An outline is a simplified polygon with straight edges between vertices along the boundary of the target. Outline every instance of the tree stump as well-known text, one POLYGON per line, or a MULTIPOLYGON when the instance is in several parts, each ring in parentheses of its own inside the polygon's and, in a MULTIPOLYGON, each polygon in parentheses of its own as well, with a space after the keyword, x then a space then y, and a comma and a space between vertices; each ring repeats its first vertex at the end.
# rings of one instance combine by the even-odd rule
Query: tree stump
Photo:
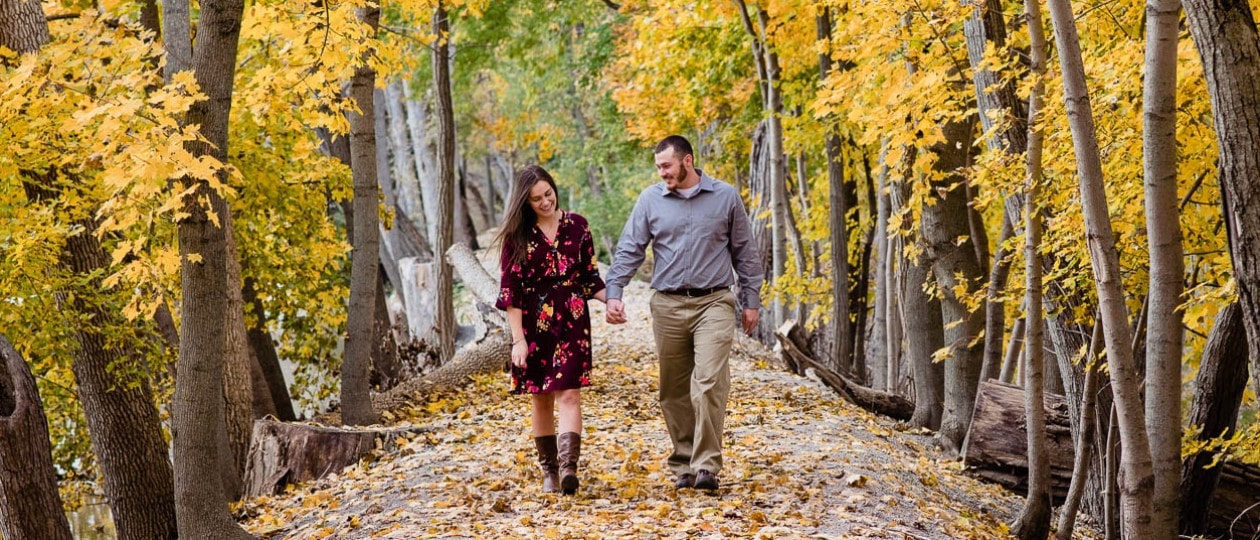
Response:
POLYGON ((365 455, 376 449, 387 451, 396 447, 396 440, 401 435, 425 431, 425 428, 377 428, 367 427, 349 428, 288 423, 264 419, 255 422, 245 477, 245 493, 248 498, 279 493, 285 486, 314 480, 339 471, 355 463, 365 455))

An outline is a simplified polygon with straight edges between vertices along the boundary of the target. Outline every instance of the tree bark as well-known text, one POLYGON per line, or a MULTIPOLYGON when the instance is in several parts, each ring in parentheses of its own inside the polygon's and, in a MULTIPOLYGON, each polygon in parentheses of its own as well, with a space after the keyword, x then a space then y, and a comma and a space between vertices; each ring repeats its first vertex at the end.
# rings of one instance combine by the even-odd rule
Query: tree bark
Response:
POLYGON ((1183 289, 1184 267, 1177 180, 1176 108, 1177 58, 1180 0, 1146 0, 1147 39, 1143 97, 1143 153, 1147 239, 1150 259, 1146 351, 1146 426, 1150 439, 1154 484, 1151 530, 1155 540, 1175 540, 1178 532, 1179 490, 1181 463, 1180 455, 1182 432, 1181 423, 1167 420, 1181 418, 1181 376, 1183 335, 1181 297, 1183 289))
MULTIPOLYGON (((229 515, 222 484, 212 464, 225 463, 218 444, 226 435, 223 399, 223 362, 225 343, 223 324, 227 307, 226 232, 210 215, 224 216, 230 211, 222 196, 205 181, 186 178, 182 181, 193 190, 183 201, 187 216, 178 223, 182 287, 180 355, 172 411, 176 507, 179 536, 185 538, 251 538, 229 515)), ((223 162, 227 162, 227 134, 238 43, 244 4, 242 0, 202 0, 196 46, 192 51, 190 65, 201 89, 209 98, 192 105, 185 123, 200 126, 205 140, 187 143, 194 156, 213 156, 223 162)), ((177 13, 187 13, 186 1, 166 0, 164 12, 167 20, 177 13)), ((179 35, 170 28, 188 28, 186 19, 164 27, 167 40, 179 35)), ((167 58, 172 73, 186 66, 167 58)))
POLYGON ((247 315, 247 336, 250 347, 264 375, 267 384, 268 394, 276 411, 276 417, 282 421, 293 421, 297 419, 275 347, 266 324, 265 309, 255 289, 253 278, 245 278, 242 290, 243 300, 251 311, 247 315))
MULTIPOLYGON (((1247 377, 1248 350, 1242 312, 1237 301, 1229 304, 1218 313, 1204 349, 1198 373, 1194 382, 1194 393, 1188 422, 1190 427, 1200 429, 1197 441, 1233 436, 1247 377)), ((1180 483, 1180 532, 1188 536, 1208 534, 1211 521, 1213 496, 1219 481, 1223 466, 1208 466, 1217 458, 1213 453, 1199 452, 1186 458, 1182 464, 1180 483)))
MULTIPOLYGON (((435 253, 445 253, 453 243, 455 174, 455 129, 450 76, 451 42, 450 25, 445 7, 440 1, 434 12, 433 32, 437 40, 433 47, 434 88, 437 99, 438 132, 437 171, 437 228, 435 253)), ((456 321, 454 316, 452 268, 441 259, 435 261, 437 268, 437 317, 438 347, 441 363, 445 364, 453 358, 455 350, 456 321)))
POLYGON ((1132 333, 1125 306, 1114 235, 1110 223, 1099 150, 1072 6, 1067 0, 1049 0, 1049 10, 1053 19, 1060 62, 1063 72, 1064 97, 1076 156, 1087 239, 1104 329, 1104 337, 1112 379, 1122 449, 1120 487, 1124 536, 1128 538, 1147 538, 1152 536, 1152 493, 1154 481, 1148 435, 1145 428, 1143 406, 1139 388, 1140 379, 1132 348, 1132 333))
POLYGON ((1043 102, 1046 44, 1040 16, 1040 1, 1025 0, 1025 12, 1029 22, 1031 58, 1034 83, 1029 101, 1029 129, 1026 169, 1025 204, 1025 308, 1027 361, 1024 376, 1026 431, 1029 482, 1025 505, 1011 531, 1022 540, 1043 540, 1049 536, 1052 508, 1049 478, 1048 442, 1046 432, 1043 347, 1044 325, 1042 299, 1042 263, 1040 254, 1043 219, 1039 206, 1039 192, 1042 179, 1042 134, 1037 128, 1043 102))
POLYGON ((240 260, 234 235, 231 215, 229 211, 221 217, 225 240, 226 268, 225 288, 227 297, 224 325, 225 340, 224 359, 224 382, 225 418, 228 436, 227 445, 230 466, 221 469, 225 494, 229 500, 236 500, 240 498, 253 421, 253 387, 251 379, 251 365, 253 361, 249 354, 244 317, 240 260))
MULTIPOLYGON (((1260 205, 1255 202, 1260 190, 1260 121, 1260 38, 1249 2, 1242 0, 1183 0, 1187 21, 1201 60, 1212 106, 1219 153, 1218 169, 1225 209, 1225 220, 1230 239, 1229 248, 1250 351, 1260 351, 1260 205)), ((1251 369, 1253 373, 1260 373, 1260 355, 1253 355, 1251 369)))
MULTIPOLYGON (((106 497, 110 504, 119 538, 171 538, 175 533, 175 508, 170 463, 149 381, 120 366, 124 381, 110 367, 117 364, 132 365, 137 353, 129 347, 111 348, 98 328, 124 323, 117 314, 76 294, 71 308, 95 320, 94 326, 75 328, 76 347, 72 369, 88 426, 92 449, 101 467, 106 497)), ((42 461, 47 459, 51 468, 47 429, 38 396, 11 395, 24 409, 13 411, 7 429, 24 430, 27 437, 42 433, 42 448, 39 440, 5 448, 5 463, 31 463, 31 478, 18 480, 1 476, 7 503, 32 512, 32 516, 0 521, 14 524, 13 530, 0 527, 7 537, 44 538, 43 534, 28 536, 8 536, 29 531, 25 527, 46 522, 47 534, 61 536, 57 523, 47 522, 47 509, 25 508, 26 503, 46 504, 45 495, 30 491, 31 501, 8 500, 11 493, 42 489, 42 461), (24 445, 29 454, 12 454, 24 445)), ((42 6, 36 2, 4 2, 0 4, 0 45, 21 53, 36 53, 50 38, 42 6)), ((97 221, 87 218, 74 223, 81 231, 68 237, 59 263, 79 276, 87 276, 90 295, 100 290, 100 275, 109 260, 96 235, 97 221)), ((39 173, 24 171, 29 180, 23 187, 32 202, 59 196, 52 186, 56 170, 39 173)), ((9 392, 34 390, 33 381, 28 389, 20 371, 28 369, 8 343, 0 340, 6 362, 15 360, 19 365, 8 366, 9 392)), ((54 512, 61 513, 59 497, 54 512)))
MULTIPOLYGON (((374 68, 363 57, 362 64, 356 68, 351 81, 351 95, 360 111, 349 113, 354 193, 354 222, 350 295, 347 317, 348 329, 341 375, 341 399, 342 421, 349 425, 368 425, 380 421, 370 402, 370 376, 372 344, 374 340, 376 289, 379 259, 378 182, 375 166, 376 140, 374 120, 374 90, 376 75, 374 68)), ((357 10, 358 21, 370 28, 371 36, 375 36, 380 14, 379 7, 369 6, 357 10)))
POLYGON ((955 291, 969 283, 980 284, 984 279, 970 233, 966 194, 961 185, 960 170, 967 166, 972 126, 967 122, 949 122, 943 128, 944 141, 930 149, 937 156, 933 167, 940 175, 939 180, 933 180, 929 197, 944 192, 944 196, 933 204, 925 203, 921 210, 922 233, 931 250, 932 270, 940 292, 945 346, 950 350, 945 362, 945 403, 939 434, 947 449, 956 453, 961 451, 970 421, 983 360, 983 341, 978 339, 984 331, 983 311, 967 309, 965 300, 955 291))
MULTIPOLYGON (((851 320, 854 314, 850 312, 850 293, 848 252, 847 201, 841 138, 833 126, 825 135, 825 150, 829 190, 829 211, 831 267, 831 274, 833 291, 832 310, 833 331, 831 361, 840 366, 850 366, 853 354, 853 328, 851 320)), ((817 38, 828 46, 819 53, 820 80, 824 81, 833 70, 830 55, 831 19, 829 8, 823 7, 816 17, 817 38)), ((866 378, 865 365, 852 367, 860 376, 866 378)))
POLYGON ((286 486, 307 482, 338 473, 347 466, 355 464, 365 455, 373 451, 387 452, 396 448, 399 437, 433 429, 420 427, 404 428, 365 428, 351 429, 316 425, 292 424, 259 419, 254 426, 245 482, 247 497, 269 496, 280 493, 286 486))
POLYGON ((891 274, 892 266, 890 257, 895 257, 891 250, 888 229, 890 194, 886 188, 888 167, 884 163, 885 152, 881 151, 879 156, 880 172, 872 181, 877 183, 877 193, 874 207, 876 215, 873 226, 875 290, 870 325, 871 329, 866 344, 867 363, 870 368, 871 387, 878 390, 891 390, 894 384, 888 378, 889 364, 899 357, 901 338, 899 330, 900 318, 898 311, 889 309, 893 304, 892 299, 897 293, 891 274), (895 322, 899 326, 891 328, 895 322))
MULTIPOLYGON (((0 336, 0 462, 6 465, 0 468, 0 536, 10 540, 68 540, 72 537, 57 487, 56 473, 52 460, 47 423, 34 378, 27 364, 4 336, 0 336)), ((15 14, 8 1, 0 4, 0 31, 3 36, 15 14)), ((41 10, 39 4, 28 2, 27 10, 41 10)))

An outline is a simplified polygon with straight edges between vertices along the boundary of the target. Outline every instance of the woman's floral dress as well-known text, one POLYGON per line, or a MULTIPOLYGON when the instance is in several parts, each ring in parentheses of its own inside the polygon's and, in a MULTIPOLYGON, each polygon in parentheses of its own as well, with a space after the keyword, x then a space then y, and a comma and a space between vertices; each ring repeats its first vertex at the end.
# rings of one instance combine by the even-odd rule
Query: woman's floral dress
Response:
POLYGON ((511 246, 504 246, 501 257, 501 291, 496 305, 500 310, 515 307, 523 311, 522 321, 528 352, 525 369, 511 366, 512 394, 537 394, 589 386, 592 363, 590 320, 587 302, 595 293, 606 288, 596 265, 593 240, 586 219, 576 213, 562 212, 554 244, 548 240, 537 226, 533 227, 524 264, 514 264, 509 256, 511 246))

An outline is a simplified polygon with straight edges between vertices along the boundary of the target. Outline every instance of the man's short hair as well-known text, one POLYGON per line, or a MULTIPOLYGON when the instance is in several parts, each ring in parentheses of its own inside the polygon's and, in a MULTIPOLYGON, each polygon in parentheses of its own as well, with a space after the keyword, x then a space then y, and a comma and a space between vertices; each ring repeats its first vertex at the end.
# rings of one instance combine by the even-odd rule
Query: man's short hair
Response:
POLYGON ((661 153, 670 148, 674 149, 679 158, 688 155, 694 155, 693 149, 689 141, 684 137, 680 135, 670 135, 659 142, 654 153, 661 153))

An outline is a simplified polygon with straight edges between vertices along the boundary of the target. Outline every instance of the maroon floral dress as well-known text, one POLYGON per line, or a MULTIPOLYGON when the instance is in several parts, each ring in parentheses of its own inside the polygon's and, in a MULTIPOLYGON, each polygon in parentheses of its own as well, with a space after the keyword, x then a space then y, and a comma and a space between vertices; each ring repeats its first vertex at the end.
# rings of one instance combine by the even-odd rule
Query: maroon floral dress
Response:
POLYGON ((512 394, 538 394, 590 386, 589 373, 592 367, 591 328, 587 300, 605 287, 597 268, 592 237, 586 219, 576 213, 562 212, 554 244, 548 240, 537 226, 533 228, 523 264, 515 264, 510 259, 511 246, 504 246, 501 256, 501 291, 496 305, 500 310, 515 307, 523 311, 522 321, 528 352, 525 369, 511 366, 512 394))

